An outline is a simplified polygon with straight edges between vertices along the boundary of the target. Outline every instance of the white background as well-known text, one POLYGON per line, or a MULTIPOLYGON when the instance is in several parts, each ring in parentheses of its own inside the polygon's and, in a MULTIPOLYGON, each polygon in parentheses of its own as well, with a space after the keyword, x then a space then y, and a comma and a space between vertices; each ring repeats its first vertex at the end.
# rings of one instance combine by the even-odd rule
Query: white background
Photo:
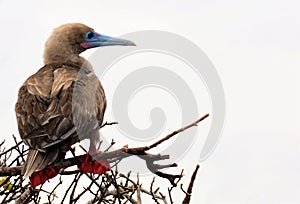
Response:
MULTIPOLYGON (((261 0, 243 1, 234 0, 220 1, 191 0, 179 1, 170 0, 158 1, 133 0, 129 1, 101 1, 97 0, 81 1, 16 1, 0 0, 0 84, 0 134, 2 139, 8 137, 13 133, 17 134, 17 127, 14 112, 14 107, 18 89, 25 79, 43 65, 42 54, 44 43, 53 28, 68 22, 82 22, 94 28, 101 33, 116 36, 135 31, 152 29, 173 32, 188 38, 199 46, 208 56, 214 64, 221 77, 225 90, 227 105, 226 123, 222 138, 214 153, 202 163, 194 189, 191 203, 300 203, 300 110, 299 106, 300 92, 300 21, 300 5, 298 1, 261 0)), ((194 167, 182 165, 189 175, 194 167)))

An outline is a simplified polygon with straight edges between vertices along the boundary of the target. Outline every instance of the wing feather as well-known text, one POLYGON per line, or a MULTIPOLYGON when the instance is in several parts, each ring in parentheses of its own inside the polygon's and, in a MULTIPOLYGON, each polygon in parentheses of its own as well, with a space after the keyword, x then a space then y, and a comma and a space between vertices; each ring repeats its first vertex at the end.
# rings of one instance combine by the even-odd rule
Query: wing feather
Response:
POLYGON ((18 123, 19 132, 22 139, 32 150, 28 157, 24 168, 34 168, 34 170, 25 170, 26 174, 30 174, 37 169, 42 169, 61 157, 48 153, 49 148, 57 150, 58 154, 63 154, 68 151, 71 145, 80 139, 89 138, 93 132, 97 130, 102 123, 106 104, 105 95, 100 82, 93 72, 81 73, 78 67, 67 65, 47 65, 27 79, 20 89, 15 109, 18 123))

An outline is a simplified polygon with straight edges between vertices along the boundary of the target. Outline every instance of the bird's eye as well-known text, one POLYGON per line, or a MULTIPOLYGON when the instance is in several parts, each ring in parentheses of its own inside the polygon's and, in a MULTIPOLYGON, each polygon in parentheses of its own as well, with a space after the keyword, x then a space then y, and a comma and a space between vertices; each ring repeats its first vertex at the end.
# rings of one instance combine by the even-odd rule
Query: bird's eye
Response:
POLYGON ((95 33, 90 31, 91 32, 87 32, 86 35, 86 39, 91 39, 95 38, 95 33))

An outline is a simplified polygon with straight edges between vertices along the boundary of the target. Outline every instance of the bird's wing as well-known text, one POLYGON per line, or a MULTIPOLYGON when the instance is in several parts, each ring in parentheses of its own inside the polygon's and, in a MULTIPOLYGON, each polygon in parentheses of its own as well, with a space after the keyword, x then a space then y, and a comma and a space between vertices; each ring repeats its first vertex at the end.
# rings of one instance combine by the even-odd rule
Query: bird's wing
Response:
POLYGON ((93 72, 87 72, 84 70, 82 70, 78 73, 76 81, 73 88, 73 104, 72 108, 73 114, 73 121, 76 128, 76 131, 80 139, 90 138, 96 128, 98 130, 103 121, 104 112, 106 108, 106 100, 104 92, 100 82, 97 77, 93 72))
MULTIPOLYGON (((60 156, 59 153, 67 151, 71 145, 78 141, 77 133, 80 132, 84 139, 90 136, 84 135, 84 131, 89 129, 97 123, 102 122, 106 104, 105 97, 102 87, 97 77, 92 73, 86 73, 79 76, 78 68, 64 65, 61 66, 47 65, 27 79, 19 91, 18 100, 15 108, 20 135, 24 142, 32 149, 25 164, 25 171, 30 175, 34 170, 42 169, 54 162, 60 156), (32 172, 28 172, 28 168, 32 172)), ((94 131, 98 127, 93 127, 94 131)))
POLYGON ((61 72, 59 68, 48 65, 39 70, 39 71, 27 79, 20 89, 19 91, 18 98, 15 109, 18 123, 18 126, 21 137, 31 148, 43 151, 46 146, 60 139, 63 135, 67 131, 72 129, 72 123, 71 112, 68 107, 70 105, 70 101, 69 97, 72 93, 71 86, 76 77, 76 70, 68 69, 68 72, 61 72))

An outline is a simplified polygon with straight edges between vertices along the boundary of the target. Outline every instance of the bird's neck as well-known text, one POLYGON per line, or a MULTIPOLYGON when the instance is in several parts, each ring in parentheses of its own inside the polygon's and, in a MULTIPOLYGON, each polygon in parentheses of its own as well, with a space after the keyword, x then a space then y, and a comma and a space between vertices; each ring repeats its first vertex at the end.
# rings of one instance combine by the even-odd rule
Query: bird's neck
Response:
POLYGON ((68 54, 60 55, 62 54, 48 52, 44 54, 44 63, 45 65, 50 64, 71 64, 76 65, 76 66, 89 71, 93 71, 92 65, 84 58, 78 55, 74 54, 68 54))
POLYGON ((74 54, 65 52, 62 54, 63 53, 53 52, 45 52, 44 55, 44 62, 45 64, 58 63, 69 63, 81 65, 85 62, 85 59, 84 59, 77 54, 74 54))

